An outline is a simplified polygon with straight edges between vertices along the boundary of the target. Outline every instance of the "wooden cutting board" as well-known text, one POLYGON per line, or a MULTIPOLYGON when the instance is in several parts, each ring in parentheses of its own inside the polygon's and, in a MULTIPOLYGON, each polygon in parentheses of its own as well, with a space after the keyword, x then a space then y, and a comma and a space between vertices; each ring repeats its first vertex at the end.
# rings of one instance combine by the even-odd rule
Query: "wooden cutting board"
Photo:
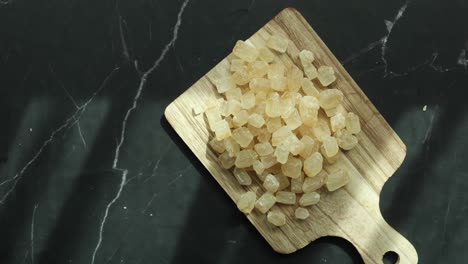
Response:
MULTIPOLYGON (((389 251, 395 251, 399 256, 399 263, 417 263, 418 258, 414 247, 401 235, 385 222, 379 209, 379 195, 384 184, 402 163, 406 154, 405 145, 319 37, 298 11, 287 7, 247 40, 255 46, 264 46, 267 38, 273 34, 284 36, 291 40, 287 53, 280 55, 280 59, 286 66, 297 61, 297 55, 300 50, 307 49, 314 51, 318 65, 330 65, 335 68, 337 80, 333 86, 345 94, 343 105, 347 111, 352 111, 360 116, 362 131, 359 135, 360 142, 356 148, 346 153, 333 165, 346 170, 351 177, 351 181, 346 187, 332 193, 322 192, 320 204, 310 207, 311 217, 303 222, 293 219, 293 206, 275 205, 288 216, 287 224, 279 228, 273 227, 266 221, 266 217, 255 210, 246 217, 274 249, 281 253, 291 253, 306 246, 312 241, 324 236, 338 236, 346 239, 354 245, 361 255, 365 263, 382 263, 382 256, 389 251)), ((210 135, 203 115, 194 115, 193 107, 206 107, 217 103, 220 97, 217 93, 212 81, 221 75, 225 75, 229 69, 229 55, 168 106, 165 111, 166 118, 183 140, 231 198, 235 202, 246 189, 238 184, 231 172, 222 168, 217 161, 217 155, 206 146, 210 135)), ((248 189, 258 191, 258 185, 254 184, 248 189)))

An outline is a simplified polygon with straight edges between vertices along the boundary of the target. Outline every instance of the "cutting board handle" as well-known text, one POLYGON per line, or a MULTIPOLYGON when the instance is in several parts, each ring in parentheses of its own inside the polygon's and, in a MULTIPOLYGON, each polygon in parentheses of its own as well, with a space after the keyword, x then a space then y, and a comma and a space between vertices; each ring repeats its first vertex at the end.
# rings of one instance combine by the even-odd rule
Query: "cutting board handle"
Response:
POLYGON ((345 237, 344 238, 351 242, 356 248, 366 264, 383 264, 383 256, 388 252, 394 251, 398 256, 397 264, 414 264, 418 263, 418 258, 416 250, 412 244, 403 236, 399 233, 386 222, 379 212, 374 216, 362 214, 358 217, 363 217, 362 221, 370 224, 368 227, 373 235, 369 236, 363 232, 362 238, 357 238, 355 234, 353 238, 345 237))

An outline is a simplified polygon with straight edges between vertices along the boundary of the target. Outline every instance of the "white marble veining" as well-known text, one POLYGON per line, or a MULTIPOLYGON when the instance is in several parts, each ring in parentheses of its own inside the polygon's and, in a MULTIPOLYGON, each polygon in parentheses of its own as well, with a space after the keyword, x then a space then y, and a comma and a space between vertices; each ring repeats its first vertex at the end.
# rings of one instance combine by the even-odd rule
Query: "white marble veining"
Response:
POLYGON ((128 170, 122 170, 117 168, 113 168, 122 172, 122 174, 121 181, 117 192, 115 196, 107 205, 105 210, 104 215, 100 224, 99 231, 98 241, 93 252, 92 259, 91 263, 94 263, 96 255, 102 242, 103 238, 103 231, 109 212, 111 206, 117 201, 121 194, 123 189, 126 184, 126 177, 128 173, 128 170))
MULTIPOLYGON (((52 66, 50 65, 49 64, 50 73, 51 71, 52 75, 56 77, 58 82, 60 86, 64 91, 66 95, 70 100, 77 110, 81 109, 80 108, 80 106, 79 106, 74 98, 57 76, 52 66)), ((76 123, 76 126, 81 140, 85 148, 87 147, 87 145, 86 141, 82 132, 81 126, 79 120, 80 119, 75 119, 76 123)))
POLYGON ((367 70, 363 73, 371 72, 381 68, 383 68, 384 77, 399 77, 407 75, 426 66, 433 70, 433 71, 441 73, 448 72, 459 69, 460 65, 467 71, 468 61, 466 57, 466 50, 462 49, 455 66, 449 67, 443 67, 436 64, 436 61, 439 56, 438 52, 431 53, 431 56, 421 63, 411 66, 402 72, 397 72, 389 68, 387 57, 387 53, 389 48, 388 41, 394 30, 394 27, 405 14, 409 5, 412 3, 408 0, 398 10, 393 20, 384 20, 387 30, 387 34, 379 39, 370 43, 365 47, 354 53, 353 53, 343 60, 341 60, 342 65, 346 65, 363 55, 379 47, 380 47, 380 59, 383 65, 380 65, 367 70))
POLYGON ((409 2, 410 1, 406 1, 403 5, 398 11, 393 21, 384 20, 386 21, 384 21, 386 25, 388 31, 387 35, 382 38, 381 57, 381 59, 384 64, 384 76, 391 75, 395 74, 390 70, 388 69, 388 65, 386 57, 387 49, 387 43, 390 36, 395 25, 401 18, 404 14, 408 6, 409 2))
MULTIPOLYGON (((239 251, 250 247, 246 254, 258 257, 258 249, 248 236, 242 220, 229 221, 229 212, 215 209, 217 222, 205 221, 201 206, 212 197, 211 187, 171 139, 172 133, 159 123, 164 107, 180 90, 171 88, 184 86, 217 61, 206 47, 221 48, 235 37, 252 18, 244 13, 254 8, 259 20, 265 21, 285 5, 250 0, 230 5, 196 4, 190 0, 162 3, 125 3, 125 14, 108 4, 91 6, 94 10, 87 12, 88 6, 62 9, 70 4, 54 3, 54 9, 46 10, 38 17, 31 12, 27 31, 22 30, 21 15, 27 9, 32 10, 31 3, 9 0, 0 0, 0 11, 19 9, 1 21, 14 22, 3 27, 12 37, 4 48, 1 44, 0 66, 5 74, 0 78, 4 87, 11 87, 4 98, 9 110, 16 110, 6 124, 5 150, 0 156, 0 209, 4 212, 5 250, 11 251, 0 258, 1 263, 143 263, 184 263, 188 252, 205 248, 217 254, 201 255, 192 261, 215 262, 222 258, 234 263, 239 262, 239 251), (218 233, 195 245, 191 239, 199 237, 206 225, 215 228, 218 233), (101 81, 108 74, 102 84, 96 83, 90 90, 72 89, 97 78, 93 83, 101 81), (84 19, 95 18, 104 23, 91 29, 84 19), (188 26, 194 14, 204 17, 188 26), (67 112, 61 112, 59 100, 65 101, 67 112), (24 219, 12 221, 18 211, 24 219), (227 28, 234 33, 219 32, 220 28, 227 28), (64 233, 71 225, 75 228, 70 234, 64 233), (159 46, 148 51, 149 43, 159 46), (35 59, 29 67, 29 54, 35 59), (45 22, 41 20, 41 15, 49 15, 45 22), (190 43, 182 43, 187 39, 195 39, 190 43), (114 65, 120 65, 112 71, 108 72, 114 65), (76 19, 64 20, 71 15, 76 19)), ((356 51, 342 61, 356 79, 363 74, 373 75, 361 78, 364 83, 385 82, 383 93, 370 94, 378 101, 385 102, 385 96, 402 99, 405 103, 390 109, 392 125, 408 145, 408 156, 399 174, 424 179, 445 187, 449 179, 460 188, 444 189, 447 194, 429 209, 415 206, 412 215, 433 215, 435 224, 413 230, 414 236, 436 237, 443 246, 426 245, 437 249, 458 248, 461 243, 455 227, 460 224, 455 208, 468 209, 463 206, 463 161, 465 151, 461 147, 466 129, 457 118, 463 115, 464 105, 451 103, 463 91, 468 65, 466 37, 463 50, 460 43, 441 42, 435 38, 427 43, 419 43, 421 35, 407 36, 425 13, 421 1, 400 0, 395 3, 382 6, 378 12, 390 11, 388 16, 377 18, 381 30, 363 42, 353 39, 343 45, 357 47, 356 51), (450 135, 454 146, 446 147, 454 162, 443 161, 437 166, 433 165, 441 152, 437 138, 442 124, 449 124, 462 134, 457 137, 450 135), (404 45, 414 48, 425 46, 416 55, 425 52, 422 59, 412 61, 399 52, 404 45), (447 120, 446 109, 456 111, 452 120, 447 120)), ((405 186, 416 180, 399 180, 391 198, 404 195, 405 186)), ((303 2, 299 4, 301 13, 307 18, 314 9, 302 7, 324 6, 303 2)), ((445 29, 447 34, 457 34, 465 29, 455 24, 445 29)), ((426 33, 438 36, 438 27, 421 29, 426 33)), ((261 254, 264 262, 275 261, 275 255, 261 254)), ((414 222, 398 219, 406 229, 414 222)), ((224 202, 217 200, 212 208, 220 209, 224 202)), ((418 203, 427 199, 427 193, 419 196, 418 203)), ((426 191, 433 187, 420 181, 426 191)), ((322 262, 332 262, 333 258, 321 258, 322 262)))
POLYGON ((172 149, 173 149, 173 145, 171 144, 169 144, 164 151, 161 152, 161 153, 154 164, 153 169, 152 167, 151 175, 147 177, 147 178, 143 180, 143 183, 145 183, 155 177, 157 172, 159 168, 160 162, 166 157, 168 152, 172 149))
POLYGON ((443 238, 444 242, 446 241, 447 237, 447 226, 448 218, 450 213, 451 205, 453 198, 453 194, 451 194, 448 200, 447 205, 445 212, 443 226, 443 230, 442 235, 443 233, 443 238))
POLYGON ((382 45, 383 40, 385 37, 380 38, 380 39, 370 43, 370 44, 356 52, 350 55, 345 59, 341 61, 340 60, 341 64, 345 65, 353 61, 359 57, 382 45))
POLYGON ((122 49, 123 55, 126 60, 130 60, 130 55, 128 51, 128 48, 126 39, 123 32, 124 32, 122 25, 123 22, 126 26, 126 21, 123 19, 121 15, 119 15, 119 28, 120 38, 122 45, 122 49))
MULTIPOLYGON (((98 240, 93 252, 91 260, 91 264, 95 264, 96 257, 103 240, 103 231, 108 217, 109 211, 112 206, 120 197, 126 183, 128 173, 128 169, 118 167, 121 152, 120 151, 124 142, 127 129, 127 123, 133 111, 137 108, 139 100, 141 96, 148 78, 151 73, 157 68, 166 56, 169 50, 174 44, 177 39, 179 30, 182 20, 182 15, 189 1, 190 0, 185 0, 182 5, 178 13, 176 23, 173 29, 171 40, 167 43, 162 51, 151 67, 141 74, 138 88, 134 97, 132 105, 127 111, 122 121, 120 135, 114 154, 112 169, 121 173, 121 181, 118 189, 114 197, 107 205, 99 227, 98 240)), ((124 54, 129 57, 125 40, 121 33, 121 40, 123 43, 124 54)), ((138 71, 137 62, 135 61, 136 70, 138 71)), ((119 25, 121 25, 120 21, 119 25)))
POLYGON ((61 132, 72 127, 77 124, 81 117, 84 113, 89 105, 94 99, 99 92, 104 88, 115 72, 119 70, 119 67, 116 67, 108 74, 100 86, 83 105, 79 106, 76 110, 70 117, 66 119, 64 123, 54 130, 51 133, 47 140, 45 140, 39 149, 35 153, 31 159, 26 163, 24 167, 19 170, 12 178, 0 182, 0 186, 12 182, 12 184, 8 190, 4 193, 0 199, 0 204, 3 204, 8 197, 13 193, 16 188, 17 184, 22 178, 27 169, 34 163, 43 152, 54 140, 61 132))
POLYGON ((34 264, 34 260, 35 256, 34 251, 34 233, 35 221, 36 211, 38 207, 38 204, 36 204, 33 209, 31 222, 30 241, 31 259, 31 263, 34 264))
POLYGON ((191 163, 190 165, 176 173, 178 175, 173 179, 165 186, 165 187, 163 191, 158 191, 154 193, 141 212, 144 214, 151 205, 155 200, 156 198, 160 196, 162 192, 167 191, 169 187, 176 183, 176 182, 184 176, 184 172, 188 170, 192 167, 191 163))
POLYGON ((430 140, 434 126, 435 122, 434 122, 436 115, 438 112, 439 108, 436 106, 434 110, 432 111, 430 119, 429 125, 424 136, 423 142, 421 143, 425 144, 428 140, 430 140))

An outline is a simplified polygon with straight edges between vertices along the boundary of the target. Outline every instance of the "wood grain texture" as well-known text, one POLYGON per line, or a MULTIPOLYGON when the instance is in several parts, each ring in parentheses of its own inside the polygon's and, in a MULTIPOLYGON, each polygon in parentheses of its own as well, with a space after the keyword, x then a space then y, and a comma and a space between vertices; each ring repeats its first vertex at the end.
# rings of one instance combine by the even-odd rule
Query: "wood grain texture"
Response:
MULTIPOLYGON (((325 169, 330 170, 341 168, 347 171, 351 177, 350 183, 344 188, 332 193, 322 192, 322 198, 319 204, 310 208, 311 217, 305 221, 293 220, 293 206, 275 205, 287 214, 288 222, 284 227, 276 228, 267 223, 266 217, 255 210, 247 217, 275 251, 282 253, 291 253, 306 246, 312 241, 323 236, 336 236, 345 238, 357 248, 365 263, 382 263, 382 256, 388 251, 395 251, 399 256, 399 263, 417 263, 417 254, 413 246, 401 235, 388 225, 381 215, 379 208, 379 195, 386 180, 396 171, 403 161, 406 154, 406 148, 401 140, 318 36, 297 10, 289 8, 284 10, 247 40, 256 46, 263 46, 270 35, 275 34, 284 36, 291 40, 287 53, 280 55, 280 59, 286 66, 298 62, 297 55, 302 48, 314 51, 319 65, 331 65, 336 69, 337 81, 332 85, 346 94, 343 105, 346 110, 354 112, 360 116, 362 131, 359 136, 360 143, 354 150, 344 153, 338 162, 325 169)), ((247 188, 240 186, 230 172, 224 169, 218 164, 216 155, 206 146, 210 135, 203 115, 193 115, 193 106, 202 107, 219 103, 218 95, 211 80, 227 73, 229 65, 228 59, 229 55, 166 108, 165 115, 170 124, 231 198, 234 202, 248 189, 259 192, 258 183, 247 188)))

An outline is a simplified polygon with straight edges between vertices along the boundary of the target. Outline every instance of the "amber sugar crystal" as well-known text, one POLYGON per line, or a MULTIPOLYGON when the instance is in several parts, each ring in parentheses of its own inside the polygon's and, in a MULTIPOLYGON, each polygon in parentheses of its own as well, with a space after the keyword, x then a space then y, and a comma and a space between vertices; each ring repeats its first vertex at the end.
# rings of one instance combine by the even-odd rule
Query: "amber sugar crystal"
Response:
POLYGON ((213 85, 222 98, 220 104, 203 109, 199 106, 194 106, 194 113, 199 114, 204 112, 208 130, 212 133, 208 145, 218 157, 219 164, 222 168, 231 170, 236 183, 245 188, 257 188, 255 192, 247 190, 236 199, 238 209, 245 214, 251 213, 254 208, 265 215, 265 220, 274 227, 284 225, 291 219, 302 221, 309 219, 311 207, 320 203, 320 193, 326 191, 332 192, 342 188, 351 180, 347 172, 340 169, 327 173, 330 165, 340 159, 342 151, 350 151, 360 143, 357 135, 361 130, 360 118, 352 112, 346 112, 342 105, 345 96, 336 84, 340 81, 333 67, 324 65, 315 51, 304 49, 297 53, 290 45, 290 40, 280 35, 270 35, 265 41, 265 45, 254 45, 247 41, 237 41, 230 56, 228 73, 213 80, 213 85), (284 63, 283 56, 291 56, 292 52, 297 65, 284 63), (292 215, 286 216, 284 206, 293 206, 292 215))

